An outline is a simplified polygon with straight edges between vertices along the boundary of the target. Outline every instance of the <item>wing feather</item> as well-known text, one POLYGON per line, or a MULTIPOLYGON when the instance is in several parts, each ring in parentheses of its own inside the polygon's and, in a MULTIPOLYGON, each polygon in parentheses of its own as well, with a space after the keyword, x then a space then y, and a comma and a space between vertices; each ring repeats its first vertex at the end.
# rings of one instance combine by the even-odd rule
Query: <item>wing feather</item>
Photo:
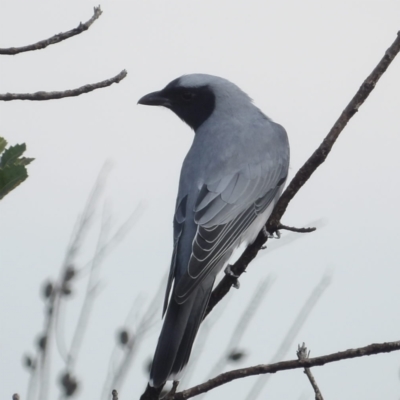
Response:
POLYGON ((207 206, 200 210, 195 213, 195 222, 199 225, 206 225, 211 226, 215 225, 214 221, 216 216, 223 215, 228 212, 235 206, 222 200, 221 195, 219 196, 212 200, 207 206))
POLYGON ((237 203, 239 199, 248 188, 250 183, 248 179, 246 179, 244 175, 240 173, 239 172, 235 187, 230 196, 224 200, 231 204, 235 204, 237 203))
POLYGON ((182 303, 186 300, 201 281, 216 268, 220 268, 222 263, 231 253, 243 234, 259 215, 263 213, 279 192, 281 186, 285 181, 287 173, 287 167, 283 164, 275 164, 271 169, 271 163, 262 162, 246 165, 235 174, 224 177, 219 181, 214 182, 210 185, 204 184, 199 193, 194 210, 194 221, 198 225, 196 234, 192 244, 192 252, 186 272, 177 282, 174 292, 175 298, 178 303, 182 303))
POLYGON ((169 297, 172 286, 174 280, 177 261, 177 255, 180 238, 182 234, 183 229, 183 225, 186 219, 186 212, 187 196, 185 196, 177 202, 177 205, 174 220, 174 247, 172 256, 170 269, 168 278, 166 291, 164 300, 163 311, 162 315, 164 315, 166 311, 168 304, 169 297))

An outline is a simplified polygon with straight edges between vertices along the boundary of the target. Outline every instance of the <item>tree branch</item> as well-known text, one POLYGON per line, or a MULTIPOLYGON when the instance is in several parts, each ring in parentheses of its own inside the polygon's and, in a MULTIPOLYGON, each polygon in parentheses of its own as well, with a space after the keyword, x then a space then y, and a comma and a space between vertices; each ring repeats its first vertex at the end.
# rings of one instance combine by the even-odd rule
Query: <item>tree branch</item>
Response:
MULTIPOLYGON (((367 98, 383 74, 396 56, 400 50, 400 31, 397 37, 373 71, 366 79, 333 126, 319 147, 299 170, 280 198, 266 224, 267 231, 271 233, 275 232, 279 229, 280 221, 286 210, 289 203, 320 165, 324 162, 331 150, 336 140, 347 124, 367 98)), ((257 256, 258 252, 268 239, 261 231, 255 241, 250 245, 246 249, 237 261, 231 268, 232 272, 238 277, 242 274, 253 259, 257 256)), ((212 293, 205 315, 207 315, 215 306, 229 291, 232 286, 237 282, 236 278, 226 275, 217 286, 212 293)))
POLYGON ((300 233, 310 233, 316 231, 316 229, 315 227, 301 228, 292 227, 284 225, 280 223, 279 222, 278 229, 279 230, 285 230, 300 233))
POLYGON ((378 64, 366 79, 350 102, 337 120, 320 146, 297 173, 279 200, 270 217, 267 223, 267 230, 271 232, 275 231, 279 225, 281 219, 289 203, 299 190, 310 177, 317 168, 324 162, 331 150, 335 142, 349 121, 360 108, 374 88, 381 77, 399 52, 400 50, 400 32, 398 32, 397 37, 378 64))
POLYGON ((102 88, 110 86, 115 83, 118 83, 122 80, 127 76, 127 71, 123 70, 117 75, 112 78, 99 82, 92 84, 88 84, 78 88, 70 90, 60 91, 47 92, 41 91, 34 93, 28 93, 14 94, 10 93, 4 94, 0 94, 0 101, 24 100, 37 101, 51 100, 77 96, 86 93, 102 88))
POLYGON ((89 29, 89 28, 100 16, 102 13, 100 6, 94 8, 94 14, 88 21, 84 23, 80 23, 78 27, 66 32, 57 34, 49 38, 30 45, 19 47, 4 48, 0 48, 0 55, 14 55, 25 52, 43 49, 50 45, 55 44, 79 34, 89 29))
POLYGON ((179 400, 187 399, 216 388, 234 380, 261 374, 270 374, 282 371, 303 368, 307 368, 324 365, 330 363, 348 359, 395 351, 400 350, 400 341, 389 342, 378 344, 373 344, 364 347, 353 349, 318 357, 301 360, 291 360, 268 365, 263 364, 255 366, 230 371, 222 374, 204 383, 175 394, 174 399, 179 400))
MULTIPOLYGON (((314 377, 312 373, 310 368, 306 368, 305 367, 304 372, 309 380, 310 383, 313 388, 315 395, 315 400, 324 400, 314 377)), ((309 350, 307 353, 307 348, 305 347, 305 343, 303 343, 301 347, 299 344, 298 348, 297 353, 296 353, 299 360, 309 359, 309 350)))
MULTIPOLYGON (((314 288, 296 316, 288 331, 285 335, 281 343, 270 360, 269 362, 273 364, 285 358, 289 350, 293 347, 293 343, 308 318, 311 314, 313 309, 318 303, 321 297, 331 283, 331 277, 325 273, 321 280, 314 288)), ((245 399, 246 400, 253 400, 258 398, 261 392, 271 376, 269 375, 260 375, 254 382, 250 390, 245 399)))

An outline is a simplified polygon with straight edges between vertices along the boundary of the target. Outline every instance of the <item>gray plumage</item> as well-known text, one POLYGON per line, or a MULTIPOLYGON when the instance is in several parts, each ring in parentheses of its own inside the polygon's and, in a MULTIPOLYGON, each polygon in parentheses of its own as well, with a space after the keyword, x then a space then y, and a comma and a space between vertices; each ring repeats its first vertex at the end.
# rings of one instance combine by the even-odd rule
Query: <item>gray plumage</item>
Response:
POLYGON ((288 173, 289 157, 289 145, 285 129, 272 121, 253 105, 251 99, 234 84, 222 78, 203 74, 192 74, 175 79, 161 91, 150 93, 139 100, 140 104, 165 106, 173 111, 196 131, 194 140, 182 166, 174 220, 174 247, 164 305, 165 320, 154 356, 149 384, 156 387, 162 386, 167 380, 176 379, 188 361, 192 346, 206 308, 216 276, 227 262, 233 251, 241 242, 252 243, 264 225, 281 193, 288 173))

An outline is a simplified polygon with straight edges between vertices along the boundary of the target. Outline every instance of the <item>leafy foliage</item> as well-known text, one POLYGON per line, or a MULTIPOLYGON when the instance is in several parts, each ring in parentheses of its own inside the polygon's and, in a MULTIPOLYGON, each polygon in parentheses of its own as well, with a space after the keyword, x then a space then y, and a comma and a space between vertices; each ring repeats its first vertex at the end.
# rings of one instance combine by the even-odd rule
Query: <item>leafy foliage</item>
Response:
POLYGON ((7 142, 4 138, 0 137, 0 200, 14 189, 28 177, 26 166, 34 160, 33 158, 27 158, 22 156, 26 149, 26 144, 17 144, 6 149, 7 142))

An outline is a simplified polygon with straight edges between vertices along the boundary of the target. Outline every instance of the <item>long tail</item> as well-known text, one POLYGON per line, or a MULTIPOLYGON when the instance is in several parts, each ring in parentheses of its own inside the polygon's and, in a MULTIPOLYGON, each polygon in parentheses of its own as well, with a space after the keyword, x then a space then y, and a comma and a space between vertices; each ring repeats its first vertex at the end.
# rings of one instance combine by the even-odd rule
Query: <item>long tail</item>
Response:
POLYGON ((172 296, 170 301, 156 349, 150 374, 150 385, 157 388, 165 384, 166 380, 176 379, 188 362, 192 347, 198 330, 204 316, 215 278, 211 276, 205 279, 192 294, 188 300, 182 304, 177 304, 172 296))

